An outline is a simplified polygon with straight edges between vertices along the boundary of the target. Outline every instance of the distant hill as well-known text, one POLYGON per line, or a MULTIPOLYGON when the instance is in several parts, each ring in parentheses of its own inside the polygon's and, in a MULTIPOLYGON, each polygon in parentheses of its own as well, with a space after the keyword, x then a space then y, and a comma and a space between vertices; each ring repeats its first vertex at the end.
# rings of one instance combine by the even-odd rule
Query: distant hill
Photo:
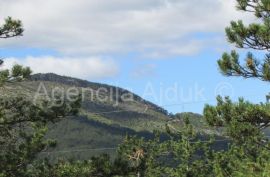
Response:
POLYGON ((185 118, 188 118, 191 124, 197 128, 199 128, 204 129, 205 127, 209 128, 206 124, 203 119, 203 116, 199 114, 189 112, 186 112, 182 113, 178 113, 174 115, 174 120, 177 121, 177 120, 183 122, 185 118))
POLYGON ((49 128, 48 137, 57 140, 58 144, 52 153, 43 153, 43 155, 50 156, 80 158, 80 159, 87 158, 98 153, 105 153, 115 152, 117 146, 127 134, 148 137, 153 137, 152 130, 165 130, 166 123, 169 119, 167 111, 160 107, 124 89, 104 84, 96 83, 49 73, 47 74, 36 74, 31 76, 30 80, 21 82, 14 84, 8 84, 4 89, 1 96, 9 96, 15 93, 26 97, 35 101, 37 95, 42 97, 45 90, 50 97, 53 93, 57 89, 66 91, 69 89, 76 89, 83 93, 82 103, 82 107, 77 117, 70 117, 50 126, 49 128))
POLYGON ((125 89, 104 84, 96 83, 74 78, 49 73, 47 74, 36 74, 31 76, 30 80, 14 84, 8 84, 2 94, 2 96, 9 96, 15 93, 26 97, 35 101, 37 95, 42 96, 46 92, 50 97, 56 89, 62 90, 66 93, 69 90, 75 89, 82 93, 82 107, 78 116, 74 117, 70 117, 50 126, 47 137, 52 138, 57 140, 58 144, 56 148, 47 152, 41 154, 41 156, 57 157, 81 159, 86 159, 94 155, 101 153, 107 153, 114 154, 117 146, 124 138, 128 134, 149 138, 153 137, 152 131, 155 130, 165 131, 166 124, 170 124, 179 129, 183 123, 183 117, 190 116, 190 122, 196 126, 198 130, 202 130, 202 132, 207 132, 201 115, 190 113, 181 113, 173 116, 169 116, 166 110, 150 102, 143 99, 139 96, 125 89))

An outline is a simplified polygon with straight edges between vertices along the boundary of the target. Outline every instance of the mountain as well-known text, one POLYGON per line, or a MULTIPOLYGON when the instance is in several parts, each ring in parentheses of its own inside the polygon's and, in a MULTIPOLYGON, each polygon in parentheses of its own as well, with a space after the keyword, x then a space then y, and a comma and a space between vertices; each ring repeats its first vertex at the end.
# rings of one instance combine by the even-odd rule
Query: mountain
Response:
POLYGON ((0 96, 5 96, 20 95, 29 99, 39 104, 41 100, 46 100, 51 98, 65 96, 65 99, 68 99, 67 95, 73 95, 77 92, 82 94, 82 105, 78 116, 66 118, 54 124, 49 125, 49 130, 46 138, 56 139, 58 143, 55 149, 50 149, 40 155, 41 157, 60 158, 88 159, 92 156, 102 153, 107 153, 114 155, 117 149, 117 145, 121 143, 126 135, 133 135, 148 138, 154 138, 153 130, 166 131, 166 125, 170 125, 174 130, 179 130, 184 122, 184 118, 188 116, 190 121, 196 128, 196 130, 206 133, 213 132, 204 123, 201 115, 192 113, 181 113, 174 115, 169 115, 166 110, 154 104, 127 90, 109 85, 91 82, 84 80, 49 73, 47 74, 33 74, 29 80, 17 83, 11 83, 0 89, 0 96))
POLYGON ((30 79, 22 82, 9 84, 0 92, 2 96, 20 95, 39 103, 39 100, 47 99, 47 96, 50 97, 66 95, 70 93, 80 92, 82 95, 82 107, 78 116, 74 117, 70 117, 49 126, 48 138, 56 139, 58 143, 56 148, 40 155, 42 156, 61 157, 66 158, 85 159, 100 153, 109 153, 113 154, 116 150, 117 145, 121 142, 127 134, 149 138, 153 137, 152 130, 165 130, 165 125, 170 119, 166 110, 150 102, 143 99, 139 96, 125 89, 104 84, 96 83, 50 73, 47 74, 38 74, 32 75, 30 79))
POLYGON ((68 94, 68 89, 74 89, 78 91, 82 94, 82 107, 80 115, 99 122, 122 127, 131 128, 137 131, 150 130, 156 129, 162 127, 164 122, 168 119, 168 115, 167 111, 160 107, 150 102, 143 99, 137 95, 124 89, 104 84, 95 83, 69 77, 61 76, 51 73, 47 74, 37 74, 32 76, 30 81, 19 83, 24 89, 30 86, 32 90, 36 90, 36 92, 42 92, 43 85, 47 91, 49 96, 53 96, 52 93, 53 89, 62 91, 64 90, 65 94, 68 94))
MULTIPOLYGON (((197 131, 204 133, 212 133, 216 130, 211 129, 205 124, 201 115, 192 113, 180 113, 173 115, 168 114, 166 110, 154 104, 127 90, 109 85, 91 82, 84 80, 49 73, 47 74, 36 74, 31 76, 29 80, 16 83, 11 83, 0 89, 0 96, 23 96, 39 105, 41 99, 50 101, 51 98, 64 96, 65 99, 71 99, 75 93, 81 93, 82 97, 82 106, 79 112, 78 116, 66 118, 54 124, 49 124, 49 130, 47 134, 47 138, 55 139, 58 143, 56 147, 40 154, 41 157, 49 157, 50 159, 61 158, 88 159, 92 156, 102 153, 107 153, 114 155, 118 146, 123 140, 126 135, 133 135, 146 138, 154 138, 153 130, 165 131, 168 124, 174 130, 178 131, 184 123, 185 117, 188 117, 191 124, 195 126, 197 131)), ((217 145, 223 148, 225 144, 217 145)))

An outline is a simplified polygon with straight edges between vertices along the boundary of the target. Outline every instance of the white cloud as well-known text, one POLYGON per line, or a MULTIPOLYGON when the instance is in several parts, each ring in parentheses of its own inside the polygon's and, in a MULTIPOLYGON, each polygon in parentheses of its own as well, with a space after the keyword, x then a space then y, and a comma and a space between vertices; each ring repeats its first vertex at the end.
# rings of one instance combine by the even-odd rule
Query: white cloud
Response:
POLYGON ((11 68, 15 64, 21 64, 25 66, 29 66, 35 73, 48 73, 52 72, 57 74, 75 77, 85 79, 101 79, 113 77, 118 74, 118 68, 114 61, 110 60, 106 60, 98 58, 58 58, 50 56, 45 56, 43 57, 38 57, 14 58, 9 58, 5 59, 4 68, 11 68))
POLYGON ((24 38, 8 40, 0 44, 0 46, 5 46, 14 45, 31 47, 48 48, 58 51, 64 55, 75 56, 105 55, 122 52, 140 52, 146 56, 186 55, 200 50, 205 39, 198 39, 192 35, 195 33, 224 33, 224 27, 228 25, 229 21, 245 17, 240 13, 235 10, 235 0, 133 0, 47 0, 0 0, 1 5, 0 12, 0 17, 11 16, 21 19, 26 29, 24 38))

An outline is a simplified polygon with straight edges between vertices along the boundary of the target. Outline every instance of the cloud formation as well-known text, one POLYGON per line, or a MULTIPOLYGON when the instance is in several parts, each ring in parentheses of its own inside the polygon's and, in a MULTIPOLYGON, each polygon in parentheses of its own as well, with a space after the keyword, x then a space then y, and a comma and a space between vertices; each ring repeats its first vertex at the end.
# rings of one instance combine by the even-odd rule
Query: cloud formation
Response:
POLYGON ((97 58, 70 58, 64 57, 66 58, 60 58, 49 56, 42 57, 38 57, 14 58, 9 58, 5 59, 4 68, 11 68, 15 64, 21 64, 25 66, 29 66, 35 73, 48 73, 52 72, 57 74, 75 77, 83 79, 104 79, 113 77, 118 74, 118 68, 114 61, 110 60, 103 59, 97 58))
POLYGON ((45 0, 0 0, 0 17, 11 16, 21 19, 26 29, 24 38, 8 40, 0 44, 0 46, 6 46, 13 45, 41 48, 48 48, 53 49, 66 56, 82 56, 105 55, 116 53, 138 52, 147 57, 154 57, 176 55, 188 55, 198 52, 203 46, 205 39, 194 38, 194 34, 203 33, 223 33, 224 29, 232 19, 241 18, 243 15, 235 10, 235 0, 139 0, 45 0))

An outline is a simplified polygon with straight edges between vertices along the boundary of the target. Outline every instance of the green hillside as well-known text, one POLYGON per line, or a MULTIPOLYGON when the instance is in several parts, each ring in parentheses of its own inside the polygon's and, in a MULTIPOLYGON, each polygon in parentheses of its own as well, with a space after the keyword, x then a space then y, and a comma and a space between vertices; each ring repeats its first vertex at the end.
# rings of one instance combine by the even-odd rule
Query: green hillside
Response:
POLYGON ((78 79, 56 75, 57 74, 37 74, 32 76, 30 80, 13 84, 9 84, 2 88, 1 95, 7 97, 20 95, 36 102, 42 99, 46 99, 46 94, 51 98, 54 90, 67 90, 71 88, 75 88, 83 94, 82 105, 79 116, 66 118, 49 127, 48 138, 56 139, 58 143, 56 148, 43 153, 41 155, 57 157, 74 158, 87 158, 98 153, 111 153, 115 152, 117 146, 127 134, 148 137, 153 137, 152 130, 159 130, 164 131, 166 123, 169 119, 167 111, 150 102, 149 102, 134 94, 126 90, 108 85, 90 82, 78 79), (93 94, 87 90, 96 91, 102 87, 109 92, 98 92, 99 95, 93 94), (128 95, 132 97, 132 101, 123 97, 128 95), (108 97, 108 99, 99 99, 99 97, 108 97))
POLYGON ((47 99, 46 96, 53 97, 53 93, 59 96, 61 92, 55 92, 55 90, 62 91, 65 95, 69 89, 77 89, 82 95, 82 106, 78 117, 70 117, 62 120, 50 126, 47 137, 57 140, 57 145, 55 149, 49 149, 40 155, 43 156, 70 158, 81 159, 87 159, 92 156, 102 153, 108 153, 113 154, 116 150, 117 145, 122 142, 126 135, 134 135, 147 138, 153 137, 153 130, 165 131, 167 124, 177 131, 183 124, 184 117, 188 116, 192 124, 196 127, 198 131, 205 132, 209 130, 204 123, 201 114, 185 113, 177 114, 173 116, 169 116, 166 110, 124 89, 108 85, 90 82, 78 79, 56 75, 57 74, 38 74, 31 76, 30 80, 13 84, 9 84, 3 88, 2 96, 20 95, 39 103, 39 100, 47 99), (105 89, 102 92, 97 91, 101 88, 105 89), (128 96, 133 99, 124 99, 128 96), (96 92, 99 94, 94 94, 96 92))

